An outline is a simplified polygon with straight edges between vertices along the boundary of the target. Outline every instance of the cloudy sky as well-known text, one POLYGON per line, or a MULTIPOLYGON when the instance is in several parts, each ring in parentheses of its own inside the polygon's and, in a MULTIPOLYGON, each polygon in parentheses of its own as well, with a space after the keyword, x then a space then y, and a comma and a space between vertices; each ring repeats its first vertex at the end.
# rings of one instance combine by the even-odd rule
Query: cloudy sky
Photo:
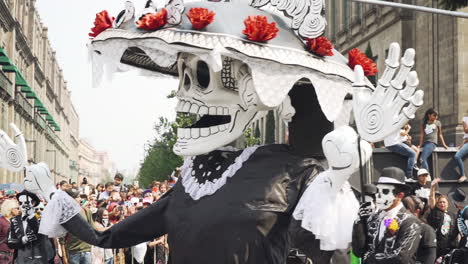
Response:
MULTIPOLYGON (((96 13, 106 10, 115 17, 123 7, 124 0, 37 0, 36 5, 44 25, 49 29, 48 33, 50 41, 68 84, 68 89, 72 91, 72 99, 80 117, 80 137, 86 139, 99 150, 107 151, 119 170, 137 168, 143 157, 145 143, 154 138, 155 134, 153 128, 158 116, 164 116, 174 120, 176 99, 166 99, 166 95, 177 86, 177 81, 173 79, 158 79, 139 76, 134 72, 115 74, 112 83, 104 83, 98 88, 91 88, 91 67, 87 60, 87 53, 88 33, 93 24, 96 13)), ((146 0, 133 0, 138 11, 144 5, 146 0)))

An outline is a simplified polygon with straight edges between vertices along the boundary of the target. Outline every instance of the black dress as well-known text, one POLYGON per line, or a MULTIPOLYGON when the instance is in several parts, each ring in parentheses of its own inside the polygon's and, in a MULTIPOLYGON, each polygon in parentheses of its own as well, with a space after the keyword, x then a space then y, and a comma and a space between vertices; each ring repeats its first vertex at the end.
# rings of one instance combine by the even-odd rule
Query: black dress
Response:
MULTIPOLYGON (((104 232, 97 232, 91 229, 76 216, 64 224, 65 228, 87 242, 102 247, 122 248, 155 238, 167 233, 172 264, 206 264, 210 263, 263 264, 284 264, 291 245, 289 230, 293 211, 309 181, 323 170, 314 159, 305 159, 294 155, 286 145, 268 145, 257 149, 241 166, 235 173, 227 178, 225 184, 212 194, 193 199, 188 188, 179 180, 172 190, 151 206, 128 218, 104 232)), ((208 154, 195 157, 190 164, 191 172, 188 176, 183 170, 183 177, 194 177, 198 184, 203 184, 209 181, 214 182, 223 178, 223 173, 232 169, 231 165, 243 158, 242 151, 215 151, 208 154)), ((301 242, 299 246, 313 258, 332 255, 314 248, 308 248, 301 242)), ((310 241, 318 244, 310 232, 299 232, 295 230, 295 238, 301 241, 310 241)), ((329 263, 323 259, 313 263, 329 263)))

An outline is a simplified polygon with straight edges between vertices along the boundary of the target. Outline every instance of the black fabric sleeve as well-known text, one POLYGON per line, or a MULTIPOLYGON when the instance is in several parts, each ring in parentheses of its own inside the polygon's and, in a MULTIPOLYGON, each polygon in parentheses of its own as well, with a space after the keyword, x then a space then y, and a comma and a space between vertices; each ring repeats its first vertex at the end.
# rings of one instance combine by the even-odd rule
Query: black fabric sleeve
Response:
POLYGON ((368 244, 367 242, 367 238, 366 223, 363 223, 365 222, 359 220, 359 221, 355 222, 354 227, 353 225, 352 240, 352 250, 354 254, 358 257, 362 258, 367 251, 368 244))
POLYGON ((10 228, 9 228, 7 244, 12 249, 22 249, 24 246, 21 240, 22 237, 19 233, 18 235, 19 227, 16 225, 20 224, 18 222, 18 218, 20 217, 16 217, 11 219, 10 228))
POLYGON ((170 200, 172 191, 170 191, 155 203, 150 206, 127 218, 103 232, 97 231, 83 218, 78 214, 62 225, 68 231, 81 240, 90 244, 103 248, 124 248, 133 246, 143 242, 149 241, 153 239, 161 236, 167 233, 165 214, 166 209, 170 200))
POLYGON ((421 228, 422 233, 422 237, 420 242, 420 246, 419 248, 420 252, 418 252, 418 260, 423 264, 434 264, 437 256, 436 255, 436 236, 435 232, 432 228, 432 227, 426 224, 422 224, 422 230, 421 228))
POLYGON ((314 234, 306 230, 301 227, 301 222, 293 219, 291 223, 289 228, 289 232, 291 236, 292 242, 292 247, 298 249, 305 254, 311 259, 313 263, 322 264, 326 264, 330 263, 331 258, 335 251, 328 251, 320 250, 320 240, 316 239, 314 234))

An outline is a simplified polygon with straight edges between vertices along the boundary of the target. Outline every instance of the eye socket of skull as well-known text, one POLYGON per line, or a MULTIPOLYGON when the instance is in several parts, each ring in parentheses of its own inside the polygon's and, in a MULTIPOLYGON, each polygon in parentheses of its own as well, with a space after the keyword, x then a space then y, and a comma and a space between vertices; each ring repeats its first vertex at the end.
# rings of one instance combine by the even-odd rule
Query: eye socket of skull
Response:
POLYGON ((200 88, 205 89, 209 86, 210 82, 210 72, 209 67, 205 61, 199 60, 197 63, 197 69, 196 71, 197 81, 200 87, 200 88))

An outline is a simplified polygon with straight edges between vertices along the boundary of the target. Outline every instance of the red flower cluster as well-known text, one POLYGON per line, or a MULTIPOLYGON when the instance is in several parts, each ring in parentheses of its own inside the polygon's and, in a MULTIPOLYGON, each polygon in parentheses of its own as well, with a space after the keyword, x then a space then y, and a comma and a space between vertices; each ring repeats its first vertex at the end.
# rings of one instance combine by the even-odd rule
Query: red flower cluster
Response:
POLYGON ((321 56, 332 56, 333 54, 333 45, 326 37, 322 36, 312 39, 308 38, 307 41, 307 45, 310 50, 315 54, 321 56))
POLYGON ((156 30, 166 25, 167 21, 167 10, 163 8, 162 10, 156 13, 152 13, 148 14, 145 15, 136 22, 138 26, 138 28, 146 30, 156 30))
POLYGON ((95 22, 94 23, 94 27, 90 29, 92 32, 88 34, 89 36, 93 38, 100 34, 102 32, 111 27, 112 27, 113 21, 114 21, 114 17, 110 17, 107 11, 105 10, 104 10, 99 13, 96 14, 95 22))
POLYGON ((365 76, 371 76, 375 75, 378 71, 377 66, 372 59, 370 59, 362 52, 357 48, 353 48, 355 49, 350 50, 348 54, 348 58, 349 60, 348 64, 353 70, 356 65, 361 65, 364 71, 365 76))
POLYGON ((191 8, 187 14, 186 14, 192 24, 193 29, 200 30, 204 28, 208 25, 212 23, 214 20, 215 13, 205 8, 191 8))
POLYGON ((245 28, 242 33, 246 35, 249 40, 262 42, 270 40, 276 37, 279 30, 276 26, 276 22, 268 23, 267 17, 258 15, 260 16, 250 16, 244 20, 245 28))

